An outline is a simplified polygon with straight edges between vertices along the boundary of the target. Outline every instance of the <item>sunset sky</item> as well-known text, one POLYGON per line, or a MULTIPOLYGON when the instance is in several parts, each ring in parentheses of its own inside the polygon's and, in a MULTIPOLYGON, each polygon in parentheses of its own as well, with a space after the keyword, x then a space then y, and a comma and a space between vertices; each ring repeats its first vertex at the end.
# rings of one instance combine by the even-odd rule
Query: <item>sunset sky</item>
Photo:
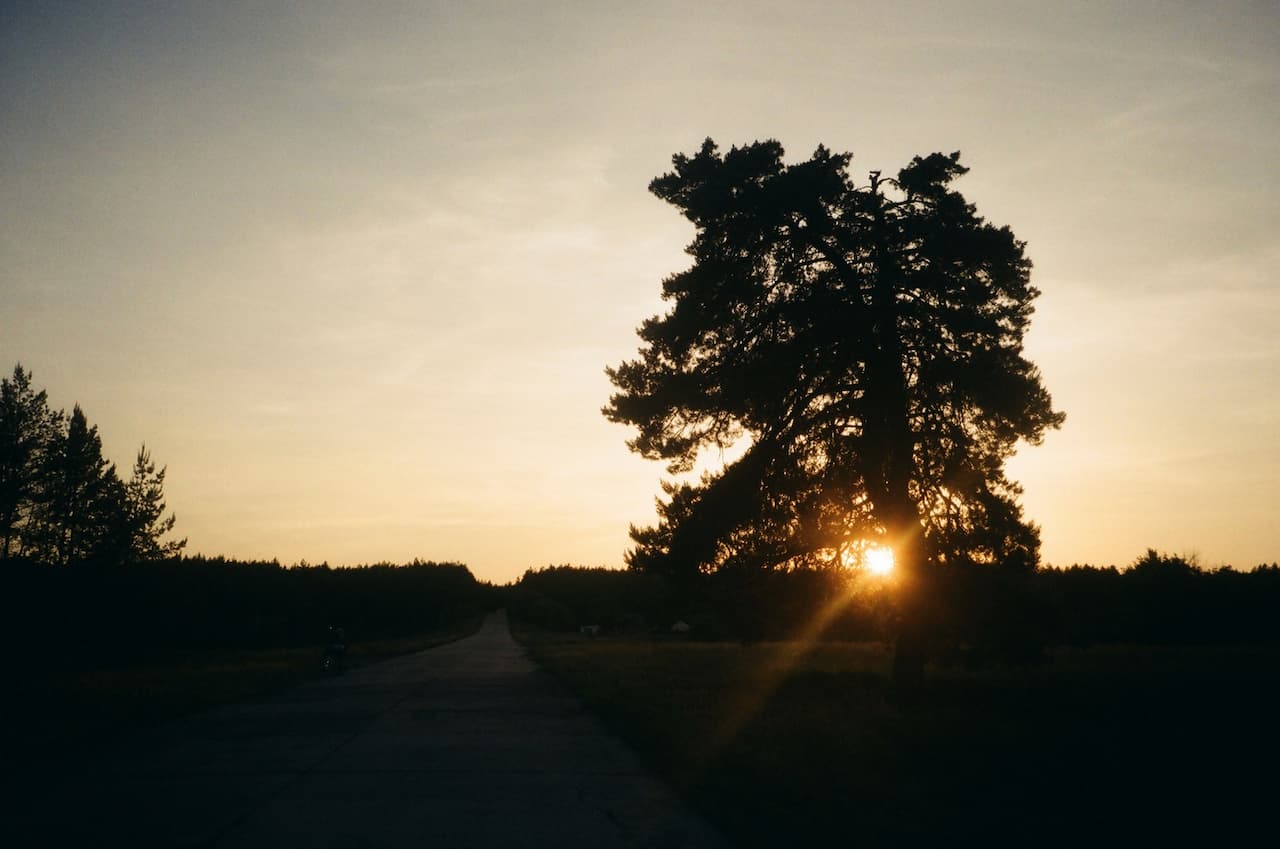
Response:
POLYGON ((460 559, 480 577, 501 582, 549 562, 621 566, 629 522, 650 523, 663 467, 628 454, 628 431, 599 415, 611 389, 603 370, 636 352, 635 326, 660 309, 660 279, 686 266, 691 225, 645 190, 649 181, 708 136, 727 146, 776 137, 797 160, 821 144, 854 154, 852 172, 895 171, 917 154, 958 149, 972 172, 957 185, 987 218, 1026 239, 1041 296, 1027 346, 1067 424, 1011 463, 1049 563, 1128 564, 1149 547, 1243 567, 1280 559, 1280 14, 1275 2, 918 3, 435 2, 431 3, 4 3, 0 25, 0 370, 22 362, 58 408, 80 403, 122 468, 143 441, 168 469, 167 494, 191 553, 336 563, 460 559))

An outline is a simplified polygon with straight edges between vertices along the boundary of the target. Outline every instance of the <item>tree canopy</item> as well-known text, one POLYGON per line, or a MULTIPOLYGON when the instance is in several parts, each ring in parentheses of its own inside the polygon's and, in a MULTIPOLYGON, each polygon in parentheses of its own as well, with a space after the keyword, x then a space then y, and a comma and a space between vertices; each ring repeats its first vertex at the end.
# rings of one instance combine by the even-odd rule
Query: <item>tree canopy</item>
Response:
POLYGON ((661 288, 671 308, 641 324, 639 357, 606 370, 617 390, 602 413, 638 430, 628 446, 647 458, 664 460, 673 475, 692 471, 702 450, 747 444, 740 458, 694 483, 666 482, 657 527, 632 529, 631 566, 673 573, 844 562, 872 540, 892 545, 904 579, 938 567, 967 564, 1035 565, 1039 530, 1025 519, 1017 502, 1020 489, 1002 469, 1020 440, 1035 444, 1062 423, 1034 365, 1023 356, 1023 339, 1039 292, 1029 284, 1031 264, 1010 228, 989 225, 951 184, 967 171, 957 153, 916 157, 893 178, 875 171, 860 185, 849 175, 850 156, 819 147, 807 161, 786 165, 782 146, 772 139, 721 152, 709 138, 695 155, 676 154, 672 171, 653 180, 649 191, 676 207, 696 227, 689 268, 666 277, 661 288))

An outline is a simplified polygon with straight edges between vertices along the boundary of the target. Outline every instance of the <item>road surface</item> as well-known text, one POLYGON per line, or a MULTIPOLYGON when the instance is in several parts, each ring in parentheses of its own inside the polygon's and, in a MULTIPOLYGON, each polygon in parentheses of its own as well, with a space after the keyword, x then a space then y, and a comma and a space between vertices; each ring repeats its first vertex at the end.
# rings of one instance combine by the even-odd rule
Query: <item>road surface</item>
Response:
POLYGON ((17 846, 146 847, 458 847, 530 847, 723 847, 723 838, 677 803, 669 791, 641 768, 634 754, 609 734, 568 694, 529 660, 511 637, 504 614, 492 614, 477 634, 463 640, 302 686, 265 701, 229 707, 194 716, 126 740, 47 785, 38 802, 18 814, 17 846))

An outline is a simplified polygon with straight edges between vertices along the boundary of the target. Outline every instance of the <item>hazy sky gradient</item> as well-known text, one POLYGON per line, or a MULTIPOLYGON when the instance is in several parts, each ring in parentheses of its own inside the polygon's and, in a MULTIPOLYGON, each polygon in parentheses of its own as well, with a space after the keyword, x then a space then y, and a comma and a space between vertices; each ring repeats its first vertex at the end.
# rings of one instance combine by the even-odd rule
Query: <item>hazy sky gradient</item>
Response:
POLYGON ((452 558, 499 582, 546 563, 621 564, 629 522, 649 523, 662 467, 628 455, 628 432, 598 415, 611 389, 602 369, 636 352, 635 326, 660 309, 660 279, 687 265, 688 222, 646 192, 647 182, 709 135, 725 146, 774 136, 799 160, 820 143, 855 154, 853 171, 895 171, 916 154, 960 149, 972 172, 958 186, 989 219, 1025 239, 1043 293, 1027 346, 1068 423, 1012 463, 1050 563, 1128 563, 1149 546, 1243 566, 1280 558, 1280 240, 1280 16, 1274 3, 313 3, 295 4, 44 3, 3 6, 0 46, 0 369, 22 361, 58 407, 80 402, 122 468, 143 440, 169 469, 166 491, 193 552, 335 563, 452 558))

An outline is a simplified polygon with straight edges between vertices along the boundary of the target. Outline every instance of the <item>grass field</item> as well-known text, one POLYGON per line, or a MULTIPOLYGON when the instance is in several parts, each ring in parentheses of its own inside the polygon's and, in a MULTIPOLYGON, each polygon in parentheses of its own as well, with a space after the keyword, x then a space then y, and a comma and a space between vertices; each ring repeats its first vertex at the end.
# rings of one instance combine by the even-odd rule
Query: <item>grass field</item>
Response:
MULTIPOLYGON (((113 661, 82 664, 78 669, 48 661, 38 670, 27 672, 17 694, 4 704, 5 751, 18 762, 99 745, 126 732, 197 711, 265 695, 322 675, 320 664, 322 645, 313 647, 263 650, 159 653, 142 662, 131 662, 127 656, 113 661)), ((351 643, 345 661, 351 668, 450 642, 477 631, 482 617, 475 617, 448 629, 397 639, 351 643)), ((86 651, 99 651, 98 647, 86 646, 86 651)))
POLYGON ((925 689, 907 704, 895 698, 888 684, 890 653, 881 644, 708 643, 566 636, 518 626, 515 633, 535 658, 571 688, 689 801, 740 846, 1093 845, 1183 845, 1194 838, 1232 846, 1271 832, 1277 785, 1279 650, 1272 648, 1108 647, 1058 651, 1048 665, 1033 669, 931 669, 925 689))

